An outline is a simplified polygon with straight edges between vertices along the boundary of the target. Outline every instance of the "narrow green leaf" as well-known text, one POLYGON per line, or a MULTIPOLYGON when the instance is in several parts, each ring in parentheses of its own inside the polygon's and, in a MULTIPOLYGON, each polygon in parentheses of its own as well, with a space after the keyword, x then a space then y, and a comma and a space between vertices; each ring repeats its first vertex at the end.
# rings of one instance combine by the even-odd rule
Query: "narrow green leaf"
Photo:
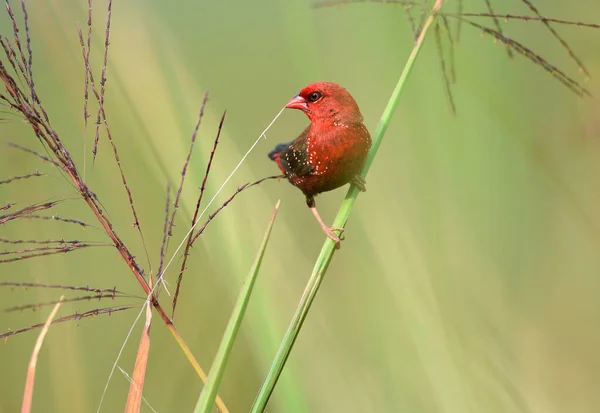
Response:
MULTIPOLYGON (((295 313, 277 352, 265 379, 250 411, 252 413, 260 413, 264 411, 306 317, 335 251, 335 244, 331 239, 327 238, 317 259, 312 273, 295 313)), ((441 6, 443 0, 437 0, 433 8, 432 14, 428 18, 400 76, 399 80, 385 109, 373 137, 372 145, 364 167, 360 174, 364 179, 370 168, 399 101, 401 94, 421 48, 429 28, 434 20, 437 12, 441 6)), ((333 226, 338 227, 345 226, 360 190, 352 184, 342 203, 335 220, 333 226)))
POLYGON ((270 235, 278 210, 281 201, 278 201, 275 207, 271 218, 254 261, 242 288, 223 336, 212 365, 206 383, 201 392, 194 411, 196 413, 207 413, 212 410, 219 387, 234 343, 249 301, 262 261, 270 235))

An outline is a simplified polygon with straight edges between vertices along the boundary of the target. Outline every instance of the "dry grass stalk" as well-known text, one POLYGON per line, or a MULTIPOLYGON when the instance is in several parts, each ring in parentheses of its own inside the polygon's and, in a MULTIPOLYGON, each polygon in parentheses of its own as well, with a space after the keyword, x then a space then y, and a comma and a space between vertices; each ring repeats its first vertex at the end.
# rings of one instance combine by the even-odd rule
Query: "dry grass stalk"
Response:
POLYGON ((21 413, 29 413, 31 410, 35 378, 37 359, 45 337, 49 329, 49 327, 57 313, 61 305, 62 297, 60 299, 56 304, 45 322, 36 342, 28 367, 21 411, 21 413))
POLYGON ((150 329, 152 317, 152 314, 150 302, 146 302, 146 319, 139 345, 136 357, 135 365, 131 380, 125 411, 127 413, 138 413, 140 410, 142 402, 143 389, 149 353, 150 347, 150 329))

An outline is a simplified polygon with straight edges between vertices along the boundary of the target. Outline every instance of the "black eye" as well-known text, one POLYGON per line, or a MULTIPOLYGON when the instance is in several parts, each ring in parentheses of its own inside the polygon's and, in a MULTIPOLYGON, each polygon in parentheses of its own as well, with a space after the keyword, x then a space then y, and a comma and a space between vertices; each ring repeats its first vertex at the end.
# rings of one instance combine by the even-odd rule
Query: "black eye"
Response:
POLYGON ((319 100, 322 96, 323 95, 319 92, 316 91, 309 94, 307 99, 311 102, 313 102, 313 103, 319 100))

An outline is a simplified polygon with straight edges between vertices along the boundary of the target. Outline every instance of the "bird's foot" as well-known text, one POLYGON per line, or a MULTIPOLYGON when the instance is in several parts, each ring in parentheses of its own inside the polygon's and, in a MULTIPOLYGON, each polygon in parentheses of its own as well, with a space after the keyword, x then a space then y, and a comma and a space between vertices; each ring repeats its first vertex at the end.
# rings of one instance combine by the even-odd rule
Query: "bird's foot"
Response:
POLYGON ((358 175, 357 175, 353 177, 350 182, 359 188, 361 192, 366 192, 366 183, 365 179, 358 175))
POLYGON ((333 241, 334 241, 336 249, 339 249, 341 245, 341 241, 345 239, 344 238, 343 234, 344 228, 340 227, 328 227, 324 225, 322 228, 325 234, 333 241), (339 231, 339 235, 338 235, 333 231, 339 231))
POLYGON ((310 208, 322 229, 325 234, 332 240, 334 241, 336 249, 339 249, 341 242, 344 238, 342 234, 344 227, 334 227, 336 226, 329 227, 324 223, 319 214, 314 204, 314 200, 311 198, 307 198, 307 203, 310 207, 310 208), (333 231, 338 231, 340 235, 338 235, 333 231))

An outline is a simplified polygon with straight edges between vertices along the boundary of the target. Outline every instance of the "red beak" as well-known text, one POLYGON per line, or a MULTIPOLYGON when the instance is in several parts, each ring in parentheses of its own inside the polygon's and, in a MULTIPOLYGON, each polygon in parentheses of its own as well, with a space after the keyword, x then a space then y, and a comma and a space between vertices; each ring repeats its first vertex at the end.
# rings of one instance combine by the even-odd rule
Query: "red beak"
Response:
POLYGON ((297 95, 287 103, 286 108, 297 109, 304 111, 302 112, 307 112, 309 111, 307 105, 307 103, 305 99, 299 95, 297 95))

